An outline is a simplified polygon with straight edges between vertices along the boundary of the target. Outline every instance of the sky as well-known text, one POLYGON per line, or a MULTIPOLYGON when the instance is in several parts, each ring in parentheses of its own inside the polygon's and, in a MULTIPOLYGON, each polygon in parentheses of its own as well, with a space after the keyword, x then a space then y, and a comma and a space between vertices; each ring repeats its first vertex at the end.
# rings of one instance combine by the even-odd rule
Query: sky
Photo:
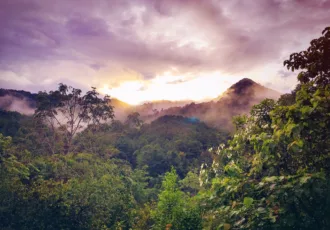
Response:
POLYGON ((323 29, 330 24, 330 0, 140 0, 0 0, 0 87, 35 92, 46 90, 54 90, 60 82, 85 90, 93 86, 101 92, 131 104, 137 104, 145 101, 160 100, 193 100, 200 101, 215 98, 234 83, 243 78, 250 78, 259 83, 283 93, 288 92, 297 84, 296 73, 288 72, 282 63, 292 53, 306 49, 312 39, 320 37, 323 29))

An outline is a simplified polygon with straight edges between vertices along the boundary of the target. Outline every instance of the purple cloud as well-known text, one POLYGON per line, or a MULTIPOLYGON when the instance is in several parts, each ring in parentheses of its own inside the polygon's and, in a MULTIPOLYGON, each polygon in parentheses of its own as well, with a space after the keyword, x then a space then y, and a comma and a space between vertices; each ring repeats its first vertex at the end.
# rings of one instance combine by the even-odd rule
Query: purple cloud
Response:
MULTIPOLYGON (((105 71, 115 66, 119 69, 128 69, 141 75, 142 80, 149 80, 158 74, 175 67, 179 73, 197 73, 211 71, 219 71, 231 74, 240 74, 260 68, 270 63, 275 63, 280 66, 285 58, 292 52, 306 48, 310 40, 320 35, 321 30, 330 23, 330 1, 320 0, 261 0, 253 1, 235 0, 231 1, 193 0, 86 0, 76 1, 72 0, 44 1, 5 0, 0 3, 0 80, 4 84, 15 85, 4 73, 12 72, 19 78, 25 78, 32 83, 47 79, 56 83, 69 75, 72 82, 80 83, 82 78, 68 67, 71 64, 87 71, 77 73, 87 73, 82 79, 90 79, 102 72, 104 77, 94 81, 99 82, 112 78, 114 83, 123 80, 121 72, 114 76, 105 71), (53 67, 58 65, 67 67, 61 71, 53 67), (51 68, 53 72, 34 67, 39 65, 43 69, 51 68), (44 76, 48 72, 49 76, 44 76)), ((272 74, 285 78, 280 69, 272 74)))
POLYGON ((70 34, 74 36, 87 36, 85 37, 93 36, 97 37, 98 36, 111 36, 108 30, 106 23, 100 18, 86 18, 86 16, 85 16, 80 15, 75 17, 68 20, 66 24, 66 26, 70 34))

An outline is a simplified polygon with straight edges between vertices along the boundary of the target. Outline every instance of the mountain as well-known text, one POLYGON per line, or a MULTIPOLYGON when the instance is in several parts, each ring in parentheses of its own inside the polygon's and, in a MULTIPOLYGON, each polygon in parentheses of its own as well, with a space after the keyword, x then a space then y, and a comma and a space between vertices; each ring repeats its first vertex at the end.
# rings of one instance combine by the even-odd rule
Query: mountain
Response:
POLYGON ((111 98, 111 103, 110 103, 114 108, 115 119, 117 120, 124 121, 126 119, 127 115, 131 113, 132 111, 133 106, 120 100, 115 98, 111 98))
MULTIPOLYGON (((213 101, 200 103, 191 103, 181 107, 173 107, 162 111, 156 116, 158 117, 166 115, 179 115, 187 117, 196 117, 210 125, 219 128, 232 129, 232 117, 241 114, 245 114, 249 112, 252 106, 267 98, 274 99, 278 99, 282 95, 278 92, 263 86, 250 79, 244 78, 232 86, 213 101)), ((155 118, 148 117, 148 119, 153 119, 155 118)))
POLYGON ((217 100, 215 101, 224 100, 224 98, 229 98, 233 99, 237 98, 242 100, 243 96, 248 98, 249 99, 254 99, 258 101, 262 100, 266 98, 274 99, 278 99, 279 98, 281 94, 278 92, 274 90, 265 87, 257 83, 252 80, 247 78, 243 78, 243 79, 239 81, 233 85, 222 94, 214 100, 217 100))
POLYGON ((180 101, 160 100, 158 101, 146 102, 140 105, 138 105, 134 107, 134 111, 138 112, 143 117, 147 119, 149 117, 153 118, 154 117, 158 115, 161 111, 174 107, 180 107, 193 102, 193 101, 184 100, 180 101))
MULTIPOLYGON (((249 112, 252 106, 260 102, 266 98, 277 99, 280 97, 280 93, 271 89, 265 87, 257 83, 250 79, 244 78, 233 85, 222 94, 213 100, 208 102, 197 103, 189 101, 170 101, 164 100, 145 103, 141 105, 135 106, 130 105, 115 98, 111 98, 111 103, 114 107, 115 119, 122 121, 126 120, 127 115, 133 112, 137 112, 140 113, 142 119, 146 122, 150 122, 160 117, 167 115, 178 115, 193 118, 197 118, 211 126, 219 128, 232 129, 232 117, 240 114, 244 114, 249 112)), ((33 114, 36 104, 36 94, 24 91, 0 89, 0 108, 5 110, 14 111, 28 115, 33 114)))

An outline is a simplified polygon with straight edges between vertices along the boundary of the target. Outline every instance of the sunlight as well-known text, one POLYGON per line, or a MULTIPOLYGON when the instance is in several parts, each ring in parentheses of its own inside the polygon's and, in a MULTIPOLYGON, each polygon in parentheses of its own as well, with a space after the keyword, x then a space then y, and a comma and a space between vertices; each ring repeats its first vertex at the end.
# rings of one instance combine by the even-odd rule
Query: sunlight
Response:
POLYGON ((227 76, 219 72, 204 73, 200 73, 198 77, 192 78, 189 74, 185 75, 173 75, 171 71, 167 71, 160 75, 156 76, 155 78, 147 82, 139 81, 128 81, 121 83, 117 88, 110 88, 105 84, 101 90, 102 94, 108 94, 112 97, 116 98, 130 104, 135 105, 140 104, 146 101, 167 100, 179 101, 180 100, 190 100, 201 101, 216 98, 235 82, 238 78, 227 76))
POLYGON ((123 101, 132 105, 136 105, 140 103, 141 103, 141 97, 139 92, 143 86, 142 82, 136 81, 126 81, 128 82, 123 82, 120 86, 116 88, 110 89, 108 85, 103 85, 105 86, 101 89, 101 93, 110 95, 112 97, 117 98, 123 101))

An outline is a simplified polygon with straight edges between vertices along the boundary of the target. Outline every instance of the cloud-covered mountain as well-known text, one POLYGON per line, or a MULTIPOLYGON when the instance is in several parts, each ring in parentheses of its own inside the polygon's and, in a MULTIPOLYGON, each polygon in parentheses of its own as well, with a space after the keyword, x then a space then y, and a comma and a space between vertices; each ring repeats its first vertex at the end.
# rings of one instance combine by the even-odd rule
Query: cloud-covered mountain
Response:
MULTIPOLYGON (((148 102, 138 106, 133 106, 112 97, 111 103, 114 107, 115 115, 115 119, 123 121, 126 119, 127 115, 133 112, 139 112, 144 121, 149 122, 165 115, 179 115, 187 117, 195 117, 205 122, 211 126, 221 128, 232 129, 232 117, 241 114, 248 113, 252 107, 254 105, 266 98, 276 99, 280 97, 280 93, 271 89, 265 87, 255 82, 250 79, 244 78, 232 86, 212 101, 197 103, 189 101, 170 101, 164 100, 162 101, 148 102)), ((0 108, 9 111, 16 111, 23 114, 29 115, 33 114, 36 104, 36 98, 37 94, 33 94, 25 91, 21 91, 0 89, 0 108)))
MULTIPOLYGON (((252 106, 267 98, 273 99, 277 99, 280 97, 280 93, 271 89, 265 87, 255 82, 250 79, 244 78, 229 88, 221 95, 213 101, 200 103, 191 103, 181 107, 174 107, 161 111, 157 115, 157 117, 165 115, 180 115, 188 117, 196 117, 204 121, 210 125, 220 128, 232 129, 232 117, 240 114, 244 114, 249 112, 252 106)), ((152 119, 154 118, 149 116, 148 119, 152 119)))

